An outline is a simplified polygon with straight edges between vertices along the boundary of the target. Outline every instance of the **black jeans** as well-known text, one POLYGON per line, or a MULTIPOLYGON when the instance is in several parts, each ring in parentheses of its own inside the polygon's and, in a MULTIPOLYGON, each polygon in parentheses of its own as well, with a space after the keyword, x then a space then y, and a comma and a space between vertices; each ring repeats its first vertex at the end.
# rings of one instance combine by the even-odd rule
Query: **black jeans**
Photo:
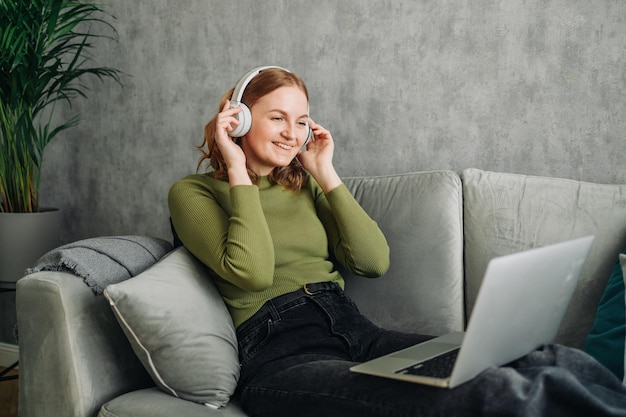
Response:
POLYGON ((473 380, 454 389, 444 389, 353 373, 348 369, 354 364, 427 340, 429 336, 383 330, 360 314, 352 301, 334 284, 328 284, 313 295, 290 296, 285 304, 282 300, 268 301, 259 312, 237 329, 242 370, 237 395, 245 411, 253 417, 359 416, 550 416, 626 416, 626 390, 615 376, 583 352, 557 345, 546 346, 506 366, 488 369, 473 380))

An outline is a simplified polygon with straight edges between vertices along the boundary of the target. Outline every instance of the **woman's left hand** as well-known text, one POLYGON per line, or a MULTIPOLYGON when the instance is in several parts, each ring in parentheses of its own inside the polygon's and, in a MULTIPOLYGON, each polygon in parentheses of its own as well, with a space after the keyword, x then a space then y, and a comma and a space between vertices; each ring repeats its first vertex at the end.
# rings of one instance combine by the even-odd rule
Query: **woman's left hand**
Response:
POLYGON ((298 159, 304 167, 315 179, 325 192, 330 191, 341 183, 341 181, 335 170, 332 162, 334 153, 334 142, 330 131, 310 119, 310 127, 313 133, 313 139, 307 145, 307 151, 298 153, 298 159))

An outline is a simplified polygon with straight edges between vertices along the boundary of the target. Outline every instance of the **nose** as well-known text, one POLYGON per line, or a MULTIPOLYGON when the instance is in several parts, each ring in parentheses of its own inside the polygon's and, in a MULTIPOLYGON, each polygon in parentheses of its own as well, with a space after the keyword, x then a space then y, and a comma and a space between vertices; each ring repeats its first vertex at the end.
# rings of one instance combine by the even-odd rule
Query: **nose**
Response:
POLYGON ((288 139, 290 140, 297 141, 298 133, 298 128, 296 124, 288 123, 286 123, 283 132, 283 136, 288 139))

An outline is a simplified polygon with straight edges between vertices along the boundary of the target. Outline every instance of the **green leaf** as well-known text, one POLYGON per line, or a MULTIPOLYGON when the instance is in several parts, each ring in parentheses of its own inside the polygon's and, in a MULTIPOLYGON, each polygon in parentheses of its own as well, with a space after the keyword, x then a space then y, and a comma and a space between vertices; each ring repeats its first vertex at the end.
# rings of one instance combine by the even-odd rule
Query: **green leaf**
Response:
POLYGON ((65 101, 70 104, 75 97, 87 97, 88 89, 83 81, 86 76, 94 76, 101 80, 109 78, 121 85, 118 69, 94 66, 90 52, 93 47, 92 40, 102 38, 114 40, 118 36, 109 20, 114 18, 101 5, 74 0, 0 0, 0 211, 19 212, 38 211, 39 182, 41 165, 46 146, 61 132, 77 125, 79 121, 78 115, 53 125, 55 108, 58 101, 65 101))

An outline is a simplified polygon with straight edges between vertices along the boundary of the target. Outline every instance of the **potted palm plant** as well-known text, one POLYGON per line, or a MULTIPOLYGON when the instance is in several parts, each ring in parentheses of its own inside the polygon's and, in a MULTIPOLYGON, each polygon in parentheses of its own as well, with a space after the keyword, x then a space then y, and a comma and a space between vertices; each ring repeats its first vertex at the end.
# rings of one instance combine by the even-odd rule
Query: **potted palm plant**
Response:
POLYGON ((39 192, 40 176, 45 148, 59 133, 76 125, 79 121, 78 114, 66 120, 58 121, 53 117, 59 102, 71 103, 78 96, 86 97, 87 86, 83 82, 84 76, 93 75, 100 79, 110 78, 119 83, 119 71, 113 68, 92 66, 92 56, 88 53, 93 47, 93 41, 98 38, 112 38, 116 31, 107 20, 111 15, 105 12, 102 5, 74 0, 0 0, 0 281, 17 281, 26 267, 41 255, 58 244, 60 227, 51 226, 54 221, 60 222, 59 210, 47 210, 39 206, 39 192), (29 232, 22 229, 38 217, 44 217, 39 226, 34 226, 35 232, 29 232), (33 237, 33 242, 26 241, 26 237, 33 237), (34 248, 31 254, 23 253, 34 248))

